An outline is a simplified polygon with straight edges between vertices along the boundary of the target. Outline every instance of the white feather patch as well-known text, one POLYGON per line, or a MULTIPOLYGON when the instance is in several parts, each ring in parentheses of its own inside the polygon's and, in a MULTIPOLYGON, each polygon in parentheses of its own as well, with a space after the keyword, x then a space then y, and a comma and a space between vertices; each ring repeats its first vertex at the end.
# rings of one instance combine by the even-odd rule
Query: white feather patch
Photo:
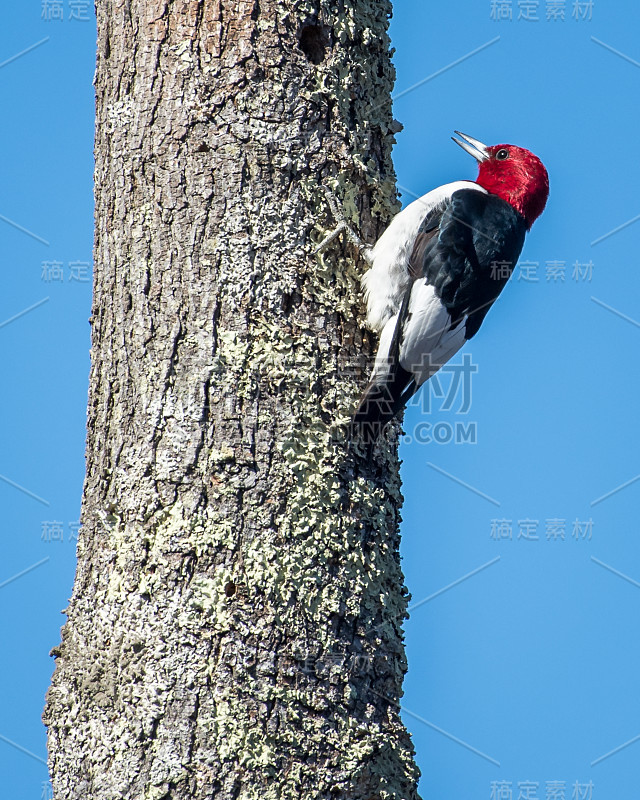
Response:
POLYGON ((413 375, 418 386, 438 371, 465 343, 465 328, 466 316, 458 323, 454 329, 450 329, 451 317, 437 296, 433 286, 427 284, 425 279, 415 281, 411 294, 407 317, 403 330, 399 357, 400 365, 413 375))
MULTIPOLYGON (((450 329, 451 317, 437 296, 434 287, 427 284, 425 280, 417 280, 413 286, 407 315, 401 336, 399 359, 400 365, 413 375, 418 387, 437 372, 465 344, 465 329, 466 315, 454 329, 450 329)), ((397 314, 389 318, 382 331, 374 368, 371 379, 383 384, 386 381, 392 366, 389 353, 398 318, 397 314)))

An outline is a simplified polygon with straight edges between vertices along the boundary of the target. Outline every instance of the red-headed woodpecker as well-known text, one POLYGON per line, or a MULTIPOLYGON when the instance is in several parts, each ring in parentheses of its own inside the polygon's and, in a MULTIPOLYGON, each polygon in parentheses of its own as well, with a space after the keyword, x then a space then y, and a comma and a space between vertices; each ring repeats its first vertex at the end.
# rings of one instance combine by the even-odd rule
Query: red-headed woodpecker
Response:
MULTIPOLYGON (((465 180, 443 185, 420 198, 397 214, 366 258, 371 267, 362 278, 368 308, 367 325, 382 334, 373 372, 354 417, 355 428, 368 429, 368 438, 379 433, 384 425, 403 409, 410 397, 464 345, 478 330, 487 313, 508 280, 523 247, 525 235, 545 207, 549 192, 548 173, 540 160, 528 150, 507 143, 488 147, 472 137, 456 132, 460 139, 452 139, 479 162, 479 173, 475 182, 465 180)), ((347 229, 343 222, 337 232, 347 229)))

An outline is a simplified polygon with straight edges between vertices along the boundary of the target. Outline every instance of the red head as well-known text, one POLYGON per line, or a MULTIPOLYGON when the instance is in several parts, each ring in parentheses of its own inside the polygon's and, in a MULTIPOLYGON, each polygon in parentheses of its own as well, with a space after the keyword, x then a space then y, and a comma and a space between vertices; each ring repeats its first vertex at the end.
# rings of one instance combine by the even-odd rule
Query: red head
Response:
POLYGON ((507 144, 503 144, 487 147, 476 139, 455 131, 464 141, 452 139, 479 162, 479 173, 476 182, 489 192, 502 198, 525 217, 529 229, 545 208, 549 192, 549 184, 547 170, 539 159, 531 152, 523 148, 507 144))

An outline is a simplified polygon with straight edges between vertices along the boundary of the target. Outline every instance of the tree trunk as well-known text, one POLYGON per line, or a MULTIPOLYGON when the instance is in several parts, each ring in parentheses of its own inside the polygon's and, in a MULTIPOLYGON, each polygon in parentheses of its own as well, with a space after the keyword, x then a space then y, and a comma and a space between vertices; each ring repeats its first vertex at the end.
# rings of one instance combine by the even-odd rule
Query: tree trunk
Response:
POLYGON ((373 242, 395 209, 390 92, 394 76, 387 33, 390 0, 98 0, 95 277, 86 477, 76 580, 45 710, 55 800, 180 799, 416 798, 417 769, 398 705, 405 665, 401 628, 407 601, 398 555, 400 488, 395 441, 383 442, 371 458, 337 434, 352 412, 371 360, 373 341, 364 329, 356 255, 337 239, 321 257, 312 257, 313 247, 333 224, 321 186, 331 184, 353 226, 373 242))

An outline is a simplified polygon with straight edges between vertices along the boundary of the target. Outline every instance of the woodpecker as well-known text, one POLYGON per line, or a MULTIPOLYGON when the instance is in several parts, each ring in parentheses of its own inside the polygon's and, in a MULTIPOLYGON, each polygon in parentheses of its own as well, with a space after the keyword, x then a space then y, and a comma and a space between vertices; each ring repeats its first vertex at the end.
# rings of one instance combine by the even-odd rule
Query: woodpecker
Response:
POLYGON ((383 427, 403 409, 411 396, 453 356, 475 334, 512 273, 522 249, 526 233, 545 208, 549 190, 548 173, 539 158, 526 149, 509 144, 487 145, 458 131, 452 140, 477 160, 479 169, 476 181, 463 180, 446 184, 424 195, 398 213, 372 249, 362 244, 344 221, 321 244, 318 251, 342 231, 361 248, 370 268, 362 278, 367 304, 367 325, 381 336, 373 372, 353 418, 355 430, 365 431, 369 440, 377 438, 383 427))

